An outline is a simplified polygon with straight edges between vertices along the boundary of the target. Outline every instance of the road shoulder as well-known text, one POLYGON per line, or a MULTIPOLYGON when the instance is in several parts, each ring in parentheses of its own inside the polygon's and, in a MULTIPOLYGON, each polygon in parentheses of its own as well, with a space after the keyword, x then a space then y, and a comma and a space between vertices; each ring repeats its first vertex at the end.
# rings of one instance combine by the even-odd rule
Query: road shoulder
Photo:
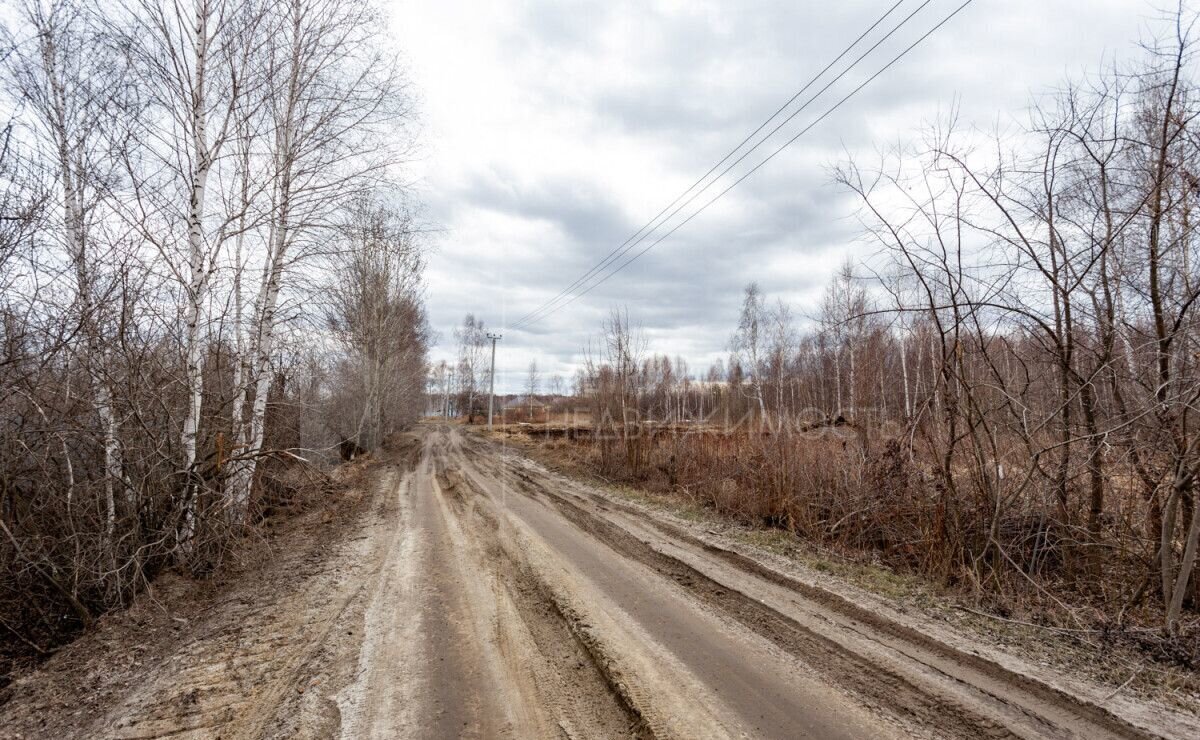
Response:
MULTIPOLYGON (((620 505, 642 513, 648 519, 664 522, 708 545, 763 564, 809 588, 818 589, 967 654, 988 660, 1008 671, 1095 706, 1138 727, 1151 728, 1173 737, 1200 737, 1200 676, 1181 667, 1152 663, 1132 650, 1105 644, 1102 635, 1070 632, 998 619, 968 610, 957 596, 869 563, 857 562, 837 554, 812 548, 786 532, 745 527, 674 496, 657 494, 603 480, 559 450, 531 441, 524 435, 494 433, 489 440, 533 462, 548 473, 598 491, 620 505)), ((481 440, 489 435, 476 433, 481 440)))

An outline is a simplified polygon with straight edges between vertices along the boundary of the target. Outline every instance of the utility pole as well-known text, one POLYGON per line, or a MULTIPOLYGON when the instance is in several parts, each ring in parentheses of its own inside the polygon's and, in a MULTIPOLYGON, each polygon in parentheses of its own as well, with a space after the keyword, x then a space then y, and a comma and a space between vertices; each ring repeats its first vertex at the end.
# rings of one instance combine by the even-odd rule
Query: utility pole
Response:
POLYGON ((487 338, 491 339, 492 343, 491 356, 491 368, 489 376, 490 383, 489 394, 488 419, 488 430, 492 431, 493 421, 494 389, 495 371, 495 362, 496 344, 497 340, 501 339, 503 335, 497 334, 487 333, 487 338))

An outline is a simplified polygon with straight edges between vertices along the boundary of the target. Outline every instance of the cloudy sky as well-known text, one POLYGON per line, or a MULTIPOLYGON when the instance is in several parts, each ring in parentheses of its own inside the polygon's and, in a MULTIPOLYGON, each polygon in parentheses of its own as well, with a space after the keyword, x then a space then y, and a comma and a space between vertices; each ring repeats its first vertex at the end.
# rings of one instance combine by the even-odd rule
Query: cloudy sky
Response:
MULTIPOLYGON (((420 96, 423 153, 414 171, 428 220, 437 226, 427 277, 430 315, 441 339, 433 358, 453 357, 453 328, 470 311, 504 335, 498 357, 498 386, 516 391, 532 358, 546 374, 572 375, 584 347, 611 307, 623 307, 644 330, 652 350, 685 356, 696 373, 726 350, 744 284, 756 280, 770 296, 789 300, 801 315, 812 308, 837 264, 867 248, 860 242, 854 202, 832 182, 828 170, 850 153, 864 155, 914 136, 922 124, 957 105, 961 120, 984 127, 1022 120, 1032 95, 1110 61, 1137 55, 1136 42, 1155 27, 1161 5, 1141 0, 976 0, 924 43, 719 201, 608 282, 530 327, 513 330, 509 325, 561 291, 658 213, 787 100, 893 4, 894 0, 588 0, 392 0, 392 27, 420 96)), ((713 194, 803 128, 961 4, 962 0, 932 0, 906 25, 709 192, 713 194)), ((922 0, 903 0, 872 40, 921 5, 922 0)), ((679 214, 681 218, 708 200, 707 194, 679 214)))

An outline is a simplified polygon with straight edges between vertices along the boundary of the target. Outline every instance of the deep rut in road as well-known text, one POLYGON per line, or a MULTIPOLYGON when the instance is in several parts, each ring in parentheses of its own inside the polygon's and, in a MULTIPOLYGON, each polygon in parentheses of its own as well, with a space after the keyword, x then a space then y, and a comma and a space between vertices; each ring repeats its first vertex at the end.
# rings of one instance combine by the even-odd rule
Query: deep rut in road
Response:
POLYGON ((535 675, 540 695, 551 711, 562 733, 569 738, 602 737, 652 738, 653 734, 605 671, 603 659, 578 629, 579 622, 536 576, 522 556, 511 532, 488 500, 477 496, 459 468, 439 458, 437 468, 439 487, 449 501, 462 526, 469 532, 485 556, 480 564, 488 569, 504 589, 515 608, 536 652, 536 659, 528 665, 535 675))
POLYGON ((1147 728, 1139 728, 1101 708, 987 660, 945 645, 908 627, 877 616, 833 594, 802 583, 740 553, 704 541, 642 510, 555 475, 520 457, 499 461, 478 442, 470 442, 461 452, 477 462, 480 476, 506 479, 513 490, 549 503, 583 530, 603 541, 618 554, 641 562, 688 593, 821 671, 824 677, 902 721, 938 727, 938 734, 972 737, 1074 737, 1148 737, 1156 734, 1147 728), (749 578, 773 587, 787 608, 775 609, 744 586, 749 578), (801 623, 791 615, 799 611, 818 616, 818 630, 801 623), (712 560, 725 567, 699 569, 694 564, 712 560), (866 641, 871 650, 856 651, 866 641), (852 633, 857 639, 847 640, 842 633, 852 633))
MULTIPOLYGON (((560 476, 497 445, 449 426, 429 425, 389 462, 375 463, 359 513, 338 528, 309 527, 271 564, 200 612, 171 648, 145 655, 146 664, 113 680, 105 670, 132 649, 104 638, 85 674, 92 683, 71 696, 103 696, 102 711, 48 712, 71 704, 30 677, 0 711, 0 737, 227 738, 798 738, 1111 738, 1200 736, 1200 721, 1155 708, 1157 720, 1135 724, 1089 702, 801 580, 778 563, 579 481, 560 476)), ((61 688, 66 678, 49 662, 42 684, 61 688)))
POLYGON ((854 692, 865 701, 906 720, 924 724, 936 724, 945 732, 964 736, 1013 737, 1012 733, 986 718, 972 713, 935 695, 923 693, 901 677, 882 670, 877 666, 735 589, 715 581, 689 565, 659 552, 614 524, 590 513, 575 503, 542 488, 538 488, 566 517, 585 531, 602 540, 620 554, 645 564, 689 593, 702 603, 719 611, 815 667, 828 679, 854 692))

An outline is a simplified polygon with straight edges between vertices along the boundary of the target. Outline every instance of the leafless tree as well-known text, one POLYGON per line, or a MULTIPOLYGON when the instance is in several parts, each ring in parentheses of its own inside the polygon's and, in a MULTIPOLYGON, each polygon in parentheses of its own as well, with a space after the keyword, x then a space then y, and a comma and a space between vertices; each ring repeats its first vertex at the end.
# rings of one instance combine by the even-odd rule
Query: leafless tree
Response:
POLYGON ((427 332, 419 298, 422 257, 415 243, 410 217, 366 198, 351 211, 344 229, 345 248, 333 257, 333 269, 337 277, 330 289, 329 327, 345 348, 344 373, 350 375, 340 387, 349 407, 358 411, 344 421, 352 422, 338 433, 364 448, 378 447, 388 434, 412 422, 417 412, 413 405, 422 390, 412 384, 424 376, 423 364, 427 332))
POLYGON ((0 560, 0 618, 28 644, 49 644, 129 599, 162 568, 179 564, 200 573, 221 563, 274 487, 259 485, 293 465, 321 463, 338 441, 332 433, 353 405, 352 427, 373 444, 420 413, 428 338, 420 288, 421 259, 407 211, 382 215, 381 201, 404 202, 404 183, 396 178, 413 142, 411 99, 398 64, 381 40, 381 15, 365 0, 297 0, 279 3, 200 0, 186 7, 154 0, 27 0, 6 13, 0 31, 0 101, 9 115, 0 128, 0 560), (334 297, 323 316, 320 297, 334 297))
POLYGON ((261 279, 249 336, 249 378, 242 392, 253 403, 240 402, 250 415, 237 431, 238 448, 243 451, 230 482, 232 512, 245 512, 257 457, 263 449, 267 400, 271 382, 270 364, 280 320, 281 298, 298 263, 321 248, 318 236, 335 225, 339 208, 370 191, 407 153, 396 148, 397 132, 412 114, 396 63, 376 41, 382 24, 375 8, 363 0, 290 0, 272 5, 264 23, 266 42, 260 62, 271 85, 263 105, 270 156, 269 217, 261 279))
POLYGON ((469 423, 479 411, 478 406, 483 389, 488 386, 490 369, 486 355, 487 331, 483 321, 469 313, 464 318, 463 324, 454 332, 458 345, 458 358, 456 370, 460 410, 466 414, 469 423))
POLYGON ((1194 75, 1192 14, 1174 13, 1168 33, 1136 64, 1113 67, 1035 99, 1027 125, 993 133, 962 128, 953 113, 928 125, 915 142, 882 152, 878 162, 848 161, 836 177, 856 198, 871 253, 864 264, 848 263, 833 277, 810 330, 793 331, 785 304, 774 309, 756 285, 746 289, 727 364, 710 367, 705 384, 691 384, 683 364, 659 354, 623 361, 627 319, 605 322, 603 354, 591 351, 584 385, 593 403, 596 457, 605 475, 662 485, 730 514, 794 530, 839 546, 868 549, 890 562, 962 586, 977 599, 1039 611, 1039 618, 1119 627, 1130 621, 1159 624, 1165 640, 1194 640, 1199 605, 1200 513, 1195 490, 1200 467, 1200 341, 1197 210, 1200 199, 1200 138, 1192 132, 1200 107, 1194 75), (622 420, 647 417, 678 422, 689 405, 708 421, 678 436, 665 427, 633 439, 622 420), (781 421, 778 430, 741 422, 754 417, 781 421), (634 378, 633 393, 620 381, 634 378))
POLYGON ((768 336, 768 319, 767 312, 758 283, 750 283, 744 290, 743 302, 737 329, 730 343, 730 349, 738 358, 741 365, 749 370, 753 398, 759 409, 762 419, 766 418, 766 408, 763 390, 763 379, 766 374, 766 360, 768 336))
POLYGON ((533 420, 533 407, 535 398, 539 391, 541 380, 536 360, 531 360, 527 372, 525 387, 527 397, 529 412, 529 419, 533 420))

